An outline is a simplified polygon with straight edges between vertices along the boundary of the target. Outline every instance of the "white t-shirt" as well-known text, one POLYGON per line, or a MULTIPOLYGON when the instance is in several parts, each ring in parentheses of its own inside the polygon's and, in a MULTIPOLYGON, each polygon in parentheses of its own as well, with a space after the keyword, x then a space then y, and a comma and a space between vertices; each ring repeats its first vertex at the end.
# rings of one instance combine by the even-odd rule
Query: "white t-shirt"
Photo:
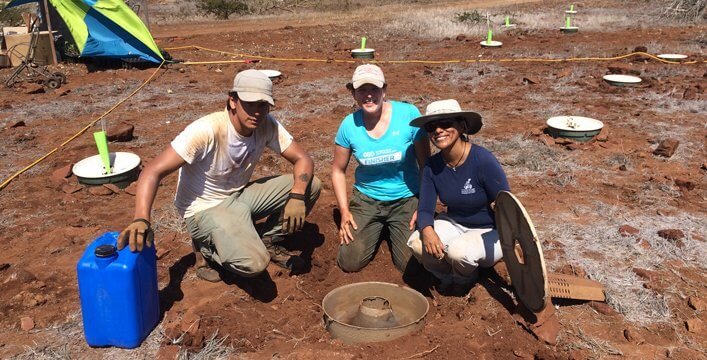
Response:
POLYGON ((292 142, 292 136, 270 114, 264 123, 259 125, 250 137, 245 137, 237 133, 230 120, 228 111, 224 110, 203 117, 188 125, 171 143, 171 147, 188 163, 180 168, 175 204, 180 214, 185 218, 217 205, 232 194, 247 185, 256 165, 266 146, 279 154, 286 150, 292 142))

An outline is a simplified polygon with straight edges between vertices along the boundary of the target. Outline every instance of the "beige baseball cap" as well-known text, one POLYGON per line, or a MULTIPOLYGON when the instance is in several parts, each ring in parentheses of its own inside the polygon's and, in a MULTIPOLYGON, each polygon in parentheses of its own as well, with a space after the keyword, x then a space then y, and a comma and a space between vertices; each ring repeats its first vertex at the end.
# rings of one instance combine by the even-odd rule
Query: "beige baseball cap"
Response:
POLYGON ((383 88, 385 84, 385 78, 383 72, 380 67, 372 64, 365 64, 357 67, 353 74, 351 83, 354 89, 358 88, 365 84, 373 84, 379 88, 383 88))
POLYGON ((272 81, 265 74, 258 70, 253 69, 249 69, 237 73, 234 79, 231 92, 235 92, 238 94, 238 98, 244 101, 249 102, 265 101, 274 106, 274 101, 272 95, 272 81))

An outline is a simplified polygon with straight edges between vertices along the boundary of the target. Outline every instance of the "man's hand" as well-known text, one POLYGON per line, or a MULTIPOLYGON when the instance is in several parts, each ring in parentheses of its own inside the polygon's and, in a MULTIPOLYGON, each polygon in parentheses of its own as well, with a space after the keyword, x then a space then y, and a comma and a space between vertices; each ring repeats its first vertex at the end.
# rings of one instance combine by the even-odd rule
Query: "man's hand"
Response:
POLYGON ((296 194, 291 194, 283 210, 282 221, 282 231, 287 234, 291 234, 302 229, 304 224, 304 220, 306 216, 306 208, 304 199, 304 195, 296 194))
POLYGON ((435 257, 436 259, 441 260, 444 258, 444 252, 443 250, 444 246, 436 232, 432 231, 422 236, 422 240, 423 246, 426 252, 435 257))
POLYGON ((354 241, 352 229, 357 231, 358 227, 354 219, 352 214, 348 211, 341 213, 341 226, 339 231, 340 245, 348 244, 354 241))
POLYGON ((120 250, 125 247, 128 242, 131 252, 141 251, 146 244, 147 248, 152 246, 154 235, 151 228, 150 222, 144 219, 136 219, 130 224, 119 234, 117 242, 117 249, 120 250))

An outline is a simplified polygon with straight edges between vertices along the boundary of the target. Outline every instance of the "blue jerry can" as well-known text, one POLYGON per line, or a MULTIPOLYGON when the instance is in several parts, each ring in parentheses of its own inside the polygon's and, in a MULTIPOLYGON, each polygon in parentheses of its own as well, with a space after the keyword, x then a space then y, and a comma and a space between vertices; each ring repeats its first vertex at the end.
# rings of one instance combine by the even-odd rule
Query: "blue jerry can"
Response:
POLYGON ((107 232, 96 239, 88 246, 77 265, 78 281, 85 337, 88 344, 93 347, 112 346, 123 348, 134 348, 139 346, 157 324, 160 316, 157 282, 156 261, 156 253, 154 245, 134 254, 127 246, 120 251, 115 248, 119 232, 107 232))

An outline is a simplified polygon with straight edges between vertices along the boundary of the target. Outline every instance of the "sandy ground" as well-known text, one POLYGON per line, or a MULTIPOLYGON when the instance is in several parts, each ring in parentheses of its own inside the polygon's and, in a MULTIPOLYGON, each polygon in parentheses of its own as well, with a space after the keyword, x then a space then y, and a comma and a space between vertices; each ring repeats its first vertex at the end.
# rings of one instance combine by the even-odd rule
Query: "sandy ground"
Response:
MULTIPOLYGON (((120 229, 131 220, 134 197, 124 190, 106 195, 78 184, 75 176, 64 179, 54 171, 96 153, 91 135, 83 135, 15 180, 0 193, 0 358, 42 358, 174 358, 175 354, 253 358, 466 358, 495 359, 518 358, 574 359, 623 357, 693 359, 706 358, 707 333, 704 329, 706 290, 705 159, 705 65, 667 65, 645 57, 610 61, 513 63, 503 62, 431 64, 410 63, 382 64, 389 84, 388 98, 411 102, 423 110, 430 101, 452 98, 484 115, 484 128, 471 140, 493 151, 503 164, 514 192, 526 207, 539 232, 550 270, 595 279, 605 285, 609 305, 554 300, 562 329, 556 346, 546 345, 512 320, 515 299, 501 269, 484 271, 479 282, 466 297, 445 297, 435 292, 429 273, 405 280, 393 267, 388 246, 382 244, 374 261, 360 273, 347 274, 336 268, 336 205, 329 178, 334 134, 342 118, 355 107, 344 86, 357 63, 264 60, 257 64, 172 65, 160 70, 153 81, 106 118, 110 129, 126 122, 135 126, 135 140, 111 143, 111 150, 135 152, 148 164, 190 121, 221 108, 234 73, 245 68, 278 69, 285 75, 275 85, 277 107, 272 111, 316 160, 316 174, 326 186, 304 230, 289 240, 289 248, 301 251, 311 266, 305 274, 291 276, 271 264, 266 277, 256 282, 230 277, 215 285, 196 279, 189 238, 172 205, 177 176, 164 179, 152 211, 161 255, 158 265, 162 318, 159 326, 137 350, 91 349, 83 340, 75 267, 86 245, 102 232, 120 229), (350 346, 334 339, 323 329, 321 301, 330 290, 348 283, 376 280, 411 286, 425 295, 431 304, 424 330, 391 342, 350 346), (604 121, 605 131, 598 140, 580 145, 553 139, 542 133, 546 118, 558 115, 584 115, 604 121), (644 81, 639 87, 623 88, 608 86, 600 77, 609 72, 639 73, 644 81), (676 153, 668 158, 652 154, 661 141, 670 138, 680 141, 676 153), (20 327, 25 316, 35 324, 30 330, 20 327), (197 326, 188 327, 193 318, 200 319, 197 326)), ((160 26, 154 31, 162 48, 197 45, 229 53, 172 49, 172 57, 188 61, 241 60, 228 52, 286 58, 347 60, 360 35, 367 34, 379 60, 610 57, 628 53, 642 45, 651 53, 684 51, 695 59, 703 56, 705 25, 613 23, 603 29, 599 19, 589 25, 597 29, 566 36, 553 28, 538 26, 496 33, 505 46, 499 49, 481 49, 477 30, 470 29, 466 36, 434 37, 412 31, 395 31, 401 20, 381 12, 370 16, 354 15, 355 22, 308 15, 300 22, 289 17, 255 20, 160 26)), ((156 70, 100 70, 80 64, 60 65, 70 82, 58 90, 27 95, 34 85, 0 90, 0 176, 3 180, 55 147, 138 87, 156 70)), ((605 1, 577 6, 592 17, 629 12, 636 3, 605 1)), ((256 172, 257 177, 292 171, 277 155, 266 151, 256 172)), ((561 15, 564 3, 514 5, 513 12, 531 14, 540 7, 561 15)))

